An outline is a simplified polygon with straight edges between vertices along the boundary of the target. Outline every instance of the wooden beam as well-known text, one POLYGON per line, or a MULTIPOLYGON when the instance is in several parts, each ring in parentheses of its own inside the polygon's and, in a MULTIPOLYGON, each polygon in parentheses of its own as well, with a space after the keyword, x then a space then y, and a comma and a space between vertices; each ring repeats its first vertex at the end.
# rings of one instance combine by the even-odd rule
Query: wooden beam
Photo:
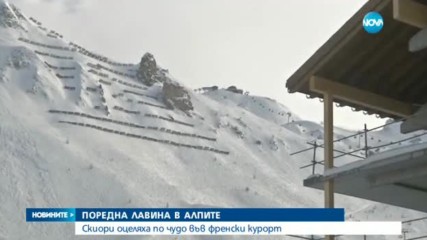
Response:
MULTIPOLYGON (((329 92, 325 92, 323 96, 324 100, 324 156, 325 162, 324 160, 325 171, 334 167, 334 157, 333 153, 334 149, 333 130, 333 95, 329 92)), ((334 179, 330 179, 324 182, 324 194, 325 208, 334 208, 334 179)), ((333 240, 335 236, 330 235, 326 236, 326 240, 333 240)))
MULTIPOLYGON (((333 143, 333 95, 329 93, 324 93, 324 156, 325 162, 324 160, 325 171, 334 168, 333 143)), ((333 180, 329 180, 325 182, 325 208, 334 208, 334 197, 333 180)))
POLYGON ((417 2, 413 0, 393 0, 393 17, 397 20, 419 28, 423 28, 427 27, 427 6, 423 4, 417 2))
POLYGON ((414 110, 411 105, 400 101, 370 92, 339 83, 321 77, 315 76, 310 77, 310 90, 322 94, 327 93, 332 94, 334 98, 353 103, 373 110, 377 110, 394 115, 402 117, 407 117, 413 114, 414 110))

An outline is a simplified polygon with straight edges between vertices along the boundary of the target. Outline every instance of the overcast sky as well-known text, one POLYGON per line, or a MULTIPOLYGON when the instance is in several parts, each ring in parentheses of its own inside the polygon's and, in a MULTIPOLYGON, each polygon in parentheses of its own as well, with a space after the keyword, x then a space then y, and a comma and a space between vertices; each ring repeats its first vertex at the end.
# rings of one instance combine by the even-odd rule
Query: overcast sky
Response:
MULTIPOLYGON (((137 63, 145 52, 152 52, 161 66, 168 69, 173 76, 190 88, 216 85, 223 87, 234 85, 251 93, 276 99, 304 119, 320 122, 323 118, 322 106, 318 100, 308 100, 302 94, 288 94, 285 87, 286 80, 301 65, 348 19, 364 4, 367 0, 119 0, 9 0, 24 11, 27 16, 31 16, 41 21, 43 25, 64 35, 66 39, 119 61, 137 63)), ((362 128, 365 121, 372 127, 382 124, 384 120, 368 117, 360 113, 354 113, 349 109, 340 109, 336 112, 335 125, 356 129, 362 128)))

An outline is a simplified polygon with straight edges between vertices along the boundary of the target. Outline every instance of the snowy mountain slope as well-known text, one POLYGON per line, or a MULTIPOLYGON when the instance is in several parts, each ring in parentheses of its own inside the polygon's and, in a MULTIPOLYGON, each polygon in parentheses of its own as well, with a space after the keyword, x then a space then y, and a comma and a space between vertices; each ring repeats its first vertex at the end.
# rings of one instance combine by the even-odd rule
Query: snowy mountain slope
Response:
POLYGON ((251 96, 233 93, 224 89, 222 89, 215 91, 208 91, 204 93, 204 95, 228 105, 242 108, 251 113, 259 117, 278 124, 284 124, 289 122, 293 120, 294 122, 301 119, 297 116, 293 116, 290 110, 286 107, 272 99, 267 98, 263 97, 251 96))
MULTIPOLYGON (((291 114, 292 123, 284 113, 291 112, 286 107, 266 98, 238 94, 220 90, 199 95, 187 89, 194 109, 188 112, 166 108, 162 81, 148 86, 133 77, 138 68, 137 64, 120 64, 93 53, 67 41, 26 17, 11 5, 0 1, 1 10, 0 45, 0 204, 0 239, 75 239, 73 226, 57 224, 25 224, 24 209, 30 207, 232 207, 322 207, 322 192, 302 187, 302 180, 312 173, 310 168, 299 170, 300 166, 310 163, 312 151, 291 158, 290 153, 307 147, 306 142, 322 138, 322 128, 319 124, 303 121, 291 114)), ((417 217, 419 213, 345 197, 338 197, 338 206, 346 208, 350 219, 396 219, 417 217)), ((379 139, 398 139, 392 128, 373 133, 372 144, 379 139)), ((359 139, 349 139, 336 145, 343 150, 359 144, 359 139)), ((348 135, 349 131, 337 130, 337 135, 348 135)), ((167 74, 167 78, 178 82, 167 74)), ((346 162, 354 160, 346 157, 346 162)))

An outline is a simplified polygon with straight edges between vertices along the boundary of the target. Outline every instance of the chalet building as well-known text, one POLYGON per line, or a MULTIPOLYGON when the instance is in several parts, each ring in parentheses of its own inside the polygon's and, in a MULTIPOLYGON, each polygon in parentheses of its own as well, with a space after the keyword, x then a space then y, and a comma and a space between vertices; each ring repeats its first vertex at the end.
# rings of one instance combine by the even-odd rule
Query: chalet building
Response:
MULTIPOLYGON (((286 84, 289 93, 303 93, 309 98, 321 98, 324 106, 324 148, 325 169, 322 175, 314 175, 304 181, 305 186, 324 190, 325 207, 334 208, 334 193, 338 193, 420 211, 427 212, 427 143, 422 143, 367 156, 364 161, 358 161, 339 167, 334 167, 333 124, 333 103, 343 106, 348 106, 358 111, 403 121, 401 128, 402 134, 427 129, 427 0, 370 0, 360 9, 289 78, 286 84), (372 11, 380 13, 383 18, 384 26, 380 33, 372 34, 366 32, 362 24, 365 15, 372 11)), ((333 235, 326 238, 333 239, 333 235)))

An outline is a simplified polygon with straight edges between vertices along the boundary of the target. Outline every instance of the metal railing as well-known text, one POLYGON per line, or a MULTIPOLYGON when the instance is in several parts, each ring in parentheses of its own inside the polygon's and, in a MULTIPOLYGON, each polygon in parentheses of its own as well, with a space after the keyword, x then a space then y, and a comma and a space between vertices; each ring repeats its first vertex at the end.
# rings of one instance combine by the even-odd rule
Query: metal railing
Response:
MULTIPOLYGON (((357 158, 362 160, 367 158, 371 153, 372 150, 383 148, 399 144, 427 135, 427 131, 422 132, 396 141, 391 141, 388 143, 373 146, 369 146, 368 135, 371 132, 385 127, 391 125, 401 123, 411 117, 387 123, 383 125, 368 129, 366 124, 364 124, 364 129, 353 134, 334 140, 333 143, 336 143, 341 141, 359 136, 359 147, 353 150, 348 152, 336 149, 333 150, 335 154, 334 159, 340 158, 346 156, 357 158), (360 146, 360 139, 362 136, 364 139, 364 146, 360 146), (358 156, 356 153, 362 154, 358 156)), ((317 150, 320 148, 324 148, 324 143, 319 143, 315 140, 307 143, 311 147, 294 152, 290 154, 291 156, 306 152, 312 150, 313 152, 311 163, 306 165, 301 166, 300 169, 312 167, 312 174, 315 174, 316 170, 316 165, 324 165, 324 160, 317 160, 317 150)), ((403 240, 410 240, 427 239, 427 235, 425 235, 408 238, 407 235, 409 232, 408 230, 404 230, 402 234, 403 240)), ((413 219, 402 221, 402 225, 408 224, 414 222, 427 221, 427 217, 422 217, 413 219)), ((318 238, 301 236, 293 235, 287 235, 290 237, 309 240, 322 240, 325 238, 318 238)), ((364 234, 363 239, 365 240, 369 237, 364 234)), ((335 238, 342 237, 346 236, 336 235, 335 238)))
MULTIPOLYGON (((408 239, 407 235, 409 232, 409 230, 410 226, 407 226, 407 227, 403 229, 403 234, 402 232, 403 240, 412 240, 423 239, 427 239, 427 235, 418 236, 409 238, 408 239)), ((402 225, 413 224, 411 223, 425 221, 427 220, 427 217, 420 217, 422 218, 417 218, 409 220, 403 221, 402 220, 402 225)))
MULTIPOLYGON (((341 142, 341 141, 359 136, 359 147, 351 151, 344 151, 336 149, 333 149, 334 153, 338 153, 334 157, 334 159, 340 158, 345 156, 349 156, 363 160, 368 157, 373 150, 384 148, 389 146, 401 144, 401 143, 410 141, 410 140, 419 138, 425 135, 427 135, 427 131, 408 137, 395 141, 390 141, 389 143, 378 145, 373 146, 369 146, 368 139, 368 134, 373 131, 380 129, 393 124, 401 123, 403 120, 391 122, 383 125, 368 129, 365 123, 363 131, 358 131, 357 133, 353 134, 334 140, 333 143, 341 142), (364 141, 364 146, 360 148, 360 139, 363 135, 364 141), (361 154, 359 155, 355 153, 361 154)), ((291 156, 313 150, 313 157, 310 164, 304 165, 299 168, 302 169, 312 167, 312 174, 315 174, 316 166, 317 164, 324 165, 324 160, 317 160, 317 148, 324 148, 324 143, 319 143, 315 140, 311 142, 307 142, 311 147, 294 152, 290 154, 291 156)))
POLYGON ((407 240, 412 240, 423 239, 427 239, 427 235, 418 237, 410 238, 404 239, 407 240))

